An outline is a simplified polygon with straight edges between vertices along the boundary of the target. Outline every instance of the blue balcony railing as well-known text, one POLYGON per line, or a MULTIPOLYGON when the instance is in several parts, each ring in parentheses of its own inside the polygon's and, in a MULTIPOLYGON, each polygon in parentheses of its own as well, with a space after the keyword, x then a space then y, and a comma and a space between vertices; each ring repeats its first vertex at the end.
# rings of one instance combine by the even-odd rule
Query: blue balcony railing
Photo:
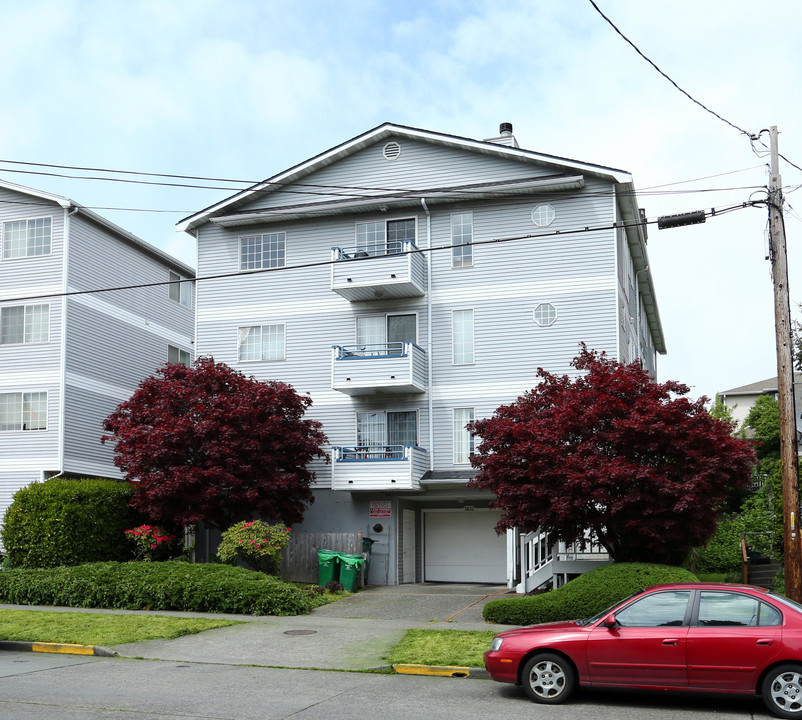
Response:
POLYGON ((332 247, 335 260, 346 260, 391 255, 397 255, 406 252, 417 251, 418 249, 414 242, 410 240, 391 240, 389 241, 377 241, 349 247, 332 247))

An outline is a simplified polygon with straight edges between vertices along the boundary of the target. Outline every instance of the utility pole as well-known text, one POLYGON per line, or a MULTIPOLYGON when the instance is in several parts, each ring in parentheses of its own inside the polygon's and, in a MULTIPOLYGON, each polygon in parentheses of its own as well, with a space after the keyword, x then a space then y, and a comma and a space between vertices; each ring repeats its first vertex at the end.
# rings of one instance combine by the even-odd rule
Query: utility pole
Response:
POLYGON ((771 162, 769 192, 770 254, 774 292, 776 340, 778 373, 778 391, 783 501, 785 580, 786 596, 798 602, 802 602, 802 547, 800 543, 798 478, 797 469, 797 439, 795 413, 792 341, 786 244, 782 211, 783 202, 779 169, 778 131, 776 126, 770 126, 771 162))

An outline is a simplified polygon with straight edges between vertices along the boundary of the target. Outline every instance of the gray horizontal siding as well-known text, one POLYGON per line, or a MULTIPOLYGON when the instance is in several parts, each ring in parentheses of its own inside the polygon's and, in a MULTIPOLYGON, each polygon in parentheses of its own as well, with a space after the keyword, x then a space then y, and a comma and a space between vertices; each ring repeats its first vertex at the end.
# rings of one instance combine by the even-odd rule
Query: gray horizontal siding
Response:
MULTIPOLYGON (((616 232, 605 228, 616 220, 611 184, 588 178, 585 190, 569 194, 546 194, 431 206, 431 244, 436 248, 450 244, 451 214, 471 210, 474 218, 473 267, 453 268, 450 248, 426 254, 432 285, 431 297, 349 303, 331 290, 331 267, 324 265, 202 282, 199 288, 197 352, 210 355, 260 379, 282 379, 314 399, 307 416, 321 421, 332 445, 350 445, 356 442, 356 412, 371 410, 417 410, 419 419, 419 445, 433 453, 435 471, 466 470, 470 466, 453 464, 452 412, 455 407, 475 407, 476 418, 489 417, 499 405, 510 402, 536 384, 538 367, 560 374, 574 372, 570 365, 582 343, 618 358, 616 232), (432 356, 431 392, 412 396, 369 395, 349 397, 331 390, 331 346, 354 343, 356 316, 390 312, 418 312, 418 344, 432 356), (237 326, 285 323, 286 327, 286 360, 261 363, 237 363, 237 326), (475 364, 455 367, 452 362, 451 310, 474 309, 475 364), (533 309, 540 302, 554 303, 559 317, 552 327, 540 327, 533 320, 533 309), (532 209, 547 201, 557 213, 553 225, 539 229, 532 221, 532 209), (429 441, 429 402, 433 411, 434 447, 429 441), (429 343, 428 302, 432 305, 431 347, 429 343), (510 242, 490 242, 529 235, 510 242), (584 227, 601 229, 574 233, 584 227)), ((381 157, 381 146, 367 149, 312 176, 309 182, 407 188, 497 180, 554 171, 404 140, 400 160, 390 164, 381 157)), ((354 244, 356 221, 416 217, 419 247, 426 248, 427 217, 422 210, 416 213, 356 214, 227 229, 210 223, 199 230, 199 273, 200 277, 238 270, 238 237, 268 230, 286 232, 286 259, 289 266, 327 262, 331 247, 354 244)), ((331 470, 320 463, 312 464, 324 488, 331 470)), ((264 207, 286 203, 286 194, 255 203, 264 207)))
POLYGON ((358 197, 371 194, 390 194, 394 191, 454 186, 483 182, 508 180, 554 174, 556 169, 503 158, 401 138, 387 138, 304 178, 300 183, 290 184, 283 190, 259 199, 246 207, 275 207, 340 199, 353 188, 353 196, 358 197), (384 144, 396 140, 401 146, 401 153, 396 160, 388 161, 383 157, 384 144))
POLYGON ((113 443, 101 444, 101 438, 104 433, 102 426, 102 420, 112 413, 121 400, 91 391, 68 383, 65 394, 67 411, 65 419, 64 470, 72 473, 116 477, 121 474, 113 464, 113 443))

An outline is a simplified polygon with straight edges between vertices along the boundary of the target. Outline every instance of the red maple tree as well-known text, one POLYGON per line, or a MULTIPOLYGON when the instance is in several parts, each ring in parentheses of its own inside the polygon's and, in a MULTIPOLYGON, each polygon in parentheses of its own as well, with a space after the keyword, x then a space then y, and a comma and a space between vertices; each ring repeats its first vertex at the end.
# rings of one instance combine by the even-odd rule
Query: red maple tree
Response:
POLYGON ((684 397, 690 388, 674 381, 656 383, 637 361, 625 366, 583 346, 572 364, 580 373, 575 377, 557 376, 539 368, 540 384, 512 404, 498 408, 492 417, 475 422, 471 428, 482 439, 472 463, 480 471, 472 484, 494 492, 502 512, 497 531, 517 526, 526 532, 542 529, 567 543, 581 541, 587 531, 592 531, 615 560, 678 563, 692 547, 704 544, 715 531, 719 507, 732 490, 748 484, 755 458, 751 442, 731 436, 732 425, 712 417, 705 409, 706 397, 693 402, 684 397))
POLYGON ((319 422, 302 418, 312 399, 298 394, 290 385, 276 381, 260 382, 210 358, 200 358, 193 367, 170 363, 139 384, 138 390, 103 422, 104 430, 111 434, 102 439, 115 442, 115 463, 125 474, 127 479, 138 481, 132 505, 156 522, 176 526, 201 522, 223 530, 236 522, 256 517, 288 524, 300 521, 313 498, 310 486, 315 476, 306 467, 313 459, 327 457, 320 447, 326 440, 319 422))

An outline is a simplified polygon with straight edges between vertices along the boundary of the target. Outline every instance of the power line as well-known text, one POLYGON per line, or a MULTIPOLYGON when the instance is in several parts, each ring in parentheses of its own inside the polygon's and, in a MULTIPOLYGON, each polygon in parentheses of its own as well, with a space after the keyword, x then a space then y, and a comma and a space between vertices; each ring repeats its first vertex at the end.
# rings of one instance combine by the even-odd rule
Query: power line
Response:
POLYGON ((667 80, 680 92, 693 102, 706 111, 739 132, 746 135, 751 138, 753 134, 736 125, 712 110, 696 99, 681 87, 669 76, 664 72, 632 42, 600 9, 594 0, 589 0, 590 3, 601 17, 647 62, 661 75, 667 80))
MULTIPOLYGON (((332 259, 289 266, 230 272, 175 281, 164 281, 86 290, 79 290, 9 298, 3 298, 0 303, 7 303, 105 293, 155 287, 160 287, 190 282, 198 283, 215 280, 323 267, 341 263, 356 263, 369 262, 383 256, 370 256, 365 258, 332 259)), ((627 223, 621 222, 592 227, 588 226, 574 229, 543 232, 477 241, 469 244, 474 247, 488 245, 495 245, 518 241, 605 231, 653 224, 657 224, 658 220, 646 220, 627 223)), ((751 201, 723 208, 712 208, 705 212, 705 217, 714 217, 761 204, 766 201, 751 201)), ((428 248, 419 248, 399 254, 423 254, 452 249, 464 245, 452 243, 428 248)))

